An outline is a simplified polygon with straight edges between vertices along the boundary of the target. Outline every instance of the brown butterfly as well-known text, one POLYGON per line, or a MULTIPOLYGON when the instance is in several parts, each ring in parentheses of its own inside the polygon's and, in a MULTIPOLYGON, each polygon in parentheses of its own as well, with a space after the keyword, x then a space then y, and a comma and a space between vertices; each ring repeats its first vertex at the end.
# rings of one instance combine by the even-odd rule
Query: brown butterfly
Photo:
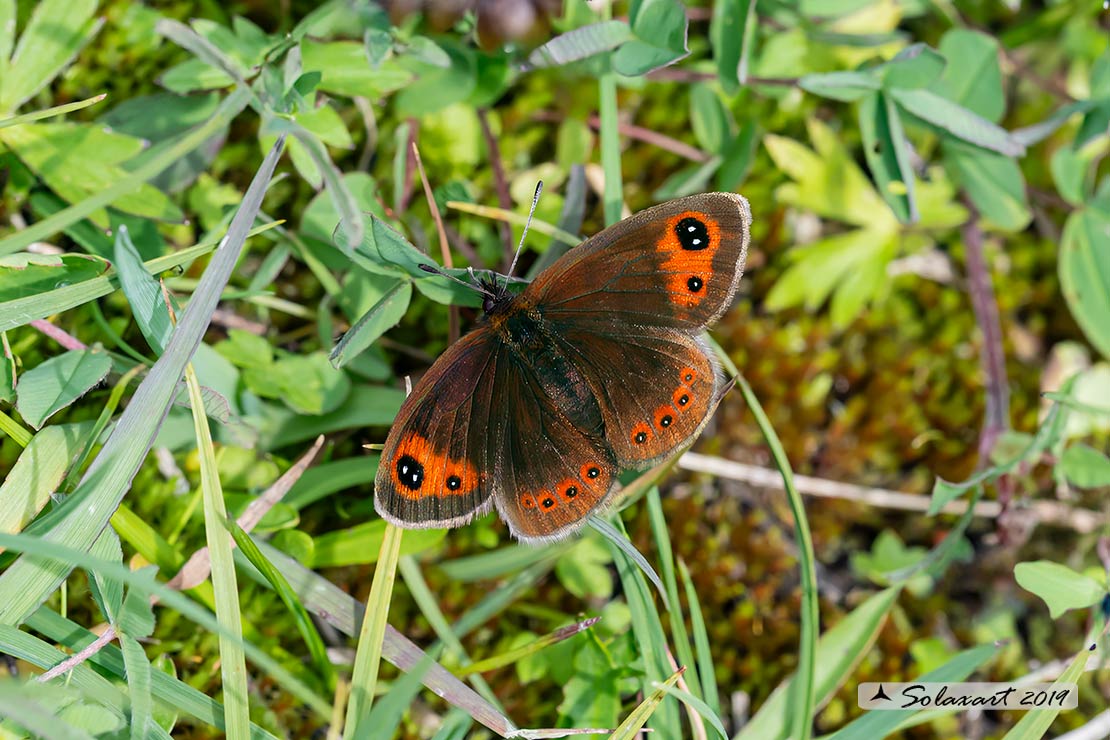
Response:
POLYGON ((458 527, 495 506, 515 536, 528 542, 562 538, 579 528, 616 490, 619 470, 647 468, 693 440, 710 418, 723 380, 700 333, 729 307, 741 276, 750 237, 750 212, 747 200, 736 194, 712 193, 682 198, 650 208, 607 228, 558 259, 520 294, 513 294, 497 280, 481 280, 485 314, 479 326, 451 346, 422 377, 400 409, 384 447, 375 482, 375 508, 384 519, 406 528, 458 527))

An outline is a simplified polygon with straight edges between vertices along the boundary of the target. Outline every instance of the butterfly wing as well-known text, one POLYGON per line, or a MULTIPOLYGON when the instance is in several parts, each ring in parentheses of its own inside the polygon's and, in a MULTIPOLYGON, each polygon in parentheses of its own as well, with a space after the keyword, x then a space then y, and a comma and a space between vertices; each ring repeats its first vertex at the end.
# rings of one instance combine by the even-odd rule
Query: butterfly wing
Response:
POLYGON ((489 470, 485 466, 486 431, 489 427, 502 344, 487 327, 481 327, 463 337, 446 351, 420 380, 400 409, 385 444, 375 481, 375 507, 382 517, 400 526, 422 528, 459 526, 488 509, 492 492, 489 470))
POLYGON ((722 383, 707 347, 695 336, 728 308, 740 279, 750 237, 750 213, 747 201, 737 194, 711 193, 675 200, 644 211, 605 230, 564 255, 528 288, 523 297, 535 305, 558 352, 590 390, 604 421, 605 437, 620 467, 642 468, 661 460, 696 436, 708 421, 722 383))
POLYGON ((554 539, 574 531, 607 496, 615 484, 616 468, 613 455, 602 438, 579 429, 551 396, 552 384, 541 382, 534 371, 486 326, 463 337, 435 362, 402 405, 384 447, 375 482, 375 507, 383 518, 405 528, 457 527, 489 509, 493 499, 512 532, 523 540, 554 539))
POLYGON ((709 420, 721 387, 721 376, 702 339, 675 330, 626 327, 618 334, 583 328, 574 323, 552 324, 552 335, 559 349, 590 389, 604 421, 605 437, 620 467, 641 469, 662 460, 692 440, 709 420))
POLYGON ((750 236, 751 211, 744 197, 728 193, 709 193, 679 199, 650 208, 600 232, 565 254, 533 282, 523 295, 541 308, 545 318, 556 323, 571 322, 580 327, 612 330, 631 325, 671 328, 690 333, 705 327, 729 307, 742 273, 750 236))
POLYGON ((494 474, 495 504, 514 535, 523 540, 542 541, 560 538, 579 528, 589 514, 603 504, 616 486, 617 468, 613 453, 600 435, 584 431, 546 390, 550 385, 542 381, 534 370, 515 357, 505 364, 509 371, 498 382, 498 394, 504 409, 503 423, 493 428, 490 449, 494 474))

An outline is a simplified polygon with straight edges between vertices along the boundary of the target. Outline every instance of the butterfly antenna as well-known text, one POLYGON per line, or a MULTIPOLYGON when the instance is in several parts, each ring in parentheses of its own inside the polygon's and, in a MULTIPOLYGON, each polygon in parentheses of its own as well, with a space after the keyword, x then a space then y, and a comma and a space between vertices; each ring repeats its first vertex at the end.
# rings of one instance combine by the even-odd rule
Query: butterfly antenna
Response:
POLYGON ((519 244, 506 276, 512 276, 516 265, 522 250, 527 232, 543 188, 543 183, 541 179, 537 184, 530 210, 519 244))
POLYGON ((484 295, 488 295, 489 291, 484 287, 480 283, 474 276, 473 268, 468 268, 468 272, 475 281, 474 284, 458 278, 445 272, 433 264, 422 263, 417 266, 423 271, 441 276, 457 283, 484 295))

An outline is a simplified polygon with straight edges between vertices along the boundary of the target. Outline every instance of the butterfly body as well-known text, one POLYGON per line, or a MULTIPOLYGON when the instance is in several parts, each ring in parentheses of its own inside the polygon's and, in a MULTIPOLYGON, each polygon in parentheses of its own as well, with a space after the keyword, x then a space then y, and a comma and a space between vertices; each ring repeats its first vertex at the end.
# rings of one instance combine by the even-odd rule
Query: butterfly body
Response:
POLYGON ((418 383, 402 407, 384 447, 375 484, 375 505, 382 517, 404 527, 456 527, 495 505, 513 533, 525 541, 543 541, 568 535, 612 495, 620 469, 640 469, 660 461, 693 439, 708 421, 720 386, 719 372, 699 334, 729 306, 741 274, 749 238, 750 215, 746 201, 738 195, 716 193, 685 198, 648 209, 597 234, 556 261, 518 296, 488 282, 482 323, 448 349, 418 383))

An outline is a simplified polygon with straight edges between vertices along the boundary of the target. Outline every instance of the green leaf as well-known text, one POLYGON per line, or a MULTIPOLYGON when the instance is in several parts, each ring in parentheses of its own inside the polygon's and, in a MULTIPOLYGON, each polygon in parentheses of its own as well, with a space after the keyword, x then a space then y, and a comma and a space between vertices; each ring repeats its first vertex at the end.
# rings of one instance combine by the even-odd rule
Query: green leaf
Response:
MULTIPOLYGON (((386 522, 379 519, 325 534, 315 537, 312 561, 307 567, 318 568, 368 564, 375 563, 385 536, 386 522)), ((416 554, 433 547, 441 542, 447 533, 444 529, 409 530, 402 541, 400 555, 416 554)))
POLYGON ((274 396, 284 401, 290 408, 299 413, 317 416, 336 410, 348 397, 351 390, 350 380, 346 373, 333 367, 323 353, 318 352, 305 356, 296 355, 285 357, 264 368, 247 370, 247 377, 255 377, 259 374, 265 374, 276 392, 274 396))
MULTIPOLYGON (((108 95, 101 94, 87 99, 34 111, 25 114, 0 118, 0 128, 22 125, 82 109, 103 101, 108 95)), ((5 60, 0 57, 0 70, 3 68, 5 60)), ((0 79, 2 79, 2 70, 0 72, 0 79)))
MULTIPOLYGON (((123 166, 142 150, 143 143, 140 139, 108 131, 102 127, 86 124, 44 123, 0 130, 0 140, 5 144, 58 195, 70 203, 76 204, 94 194, 108 191, 135 176, 123 166)), ((146 183, 139 183, 108 203, 124 212, 155 219, 177 222, 184 221, 184 214, 163 192, 146 183)), ((108 226, 107 215, 94 213, 89 216, 104 228, 108 226)))
POLYGON ((979 32, 960 28, 946 31, 940 42, 939 50, 948 63, 940 77, 932 87, 934 92, 963 106, 987 120, 996 123, 1002 118, 1005 106, 1000 67, 998 62, 999 48, 995 38, 979 32))
POLYGON ((330 353, 329 359, 334 367, 341 368, 365 350, 383 334, 398 323, 405 314, 412 296, 412 281, 403 278, 390 290, 347 331, 330 353))
POLYGON ((1097 107, 1097 102, 1089 100, 1080 100, 1062 106, 1055 111, 1047 118, 1040 122, 1015 130, 1011 134, 1014 138, 1025 146, 1030 147, 1046 138, 1067 122, 1071 116, 1089 111, 1097 107))
POLYGON ((394 60, 387 60, 375 68, 368 63, 365 47, 361 43, 350 41, 319 43, 306 38, 301 43, 302 69, 305 73, 316 71, 322 75, 319 87, 321 91, 343 96, 376 99, 402 88, 413 80, 414 75, 396 64, 394 60))
POLYGON ((473 49, 455 43, 445 44, 443 49, 450 57, 451 63, 448 67, 428 66, 418 73, 416 80, 406 85, 392 98, 397 114, 401 116, 417 116, 439 111, 453 104, 465 101, 474 90, 477 78, 476 55, 473 49))
POLYGON ((775 193, 779 200, 816 213, 822 216, 861 226, 878 234, 895 233, 899 231, 898 223, 867 177, 857 165, 838 134, 822 122, 811 118, 807 123, 814 150, 810 150, 799 142, 770 134, 763 136, 763 142, 776 166, 790 176, 796 182, 780 186, 775 193))
POLYGON ((824 18, 836 18, 853 13, 872 4, 871 0, 801 0, 799 7, 803 15, 807 17, 824 18))
POLYGON ((173 327, 160 283, 147 271, 136 248, 132 243, 126 226, 120 226, 116 233, 114 257, 122 289, 131 307, 133 315, 149 345, 157 354, 161 354, 172 335, 173 327))
POLYGON ((690 122, 696 139, 703 150, 715 154, 721 153, 730 139, 732 126, 729 113, 713 88, 706 84, 698 84, 691 87, 690 94, 690 122))
POLYGON ((387 426, 391 424, 404 398, 404 393, 400 389, 357 385, 352 390, 346 402, 330 413, 317 417, 305 417, 284 406, 265 409, 264 419, 260 425, 260 436, 259 445, 261 449, 271 450, 313 438, 319 434, 327 434, 340 430, 376 426, 387 426))
POLYGON ((945 68, 945 58, 923 43, 917 43, 903 49, 892 59, 876 70, 885 90, 926 88, 937 79, 945 68))
MULTIPOLYGON (((95 740, 96 736, 83 726, 61 719, 58 715, 57 703, 65 703, 65 709, 76 706, 92 706, 94 712, 99 705, 88 705, 69 697, 61 697, 62 690, 52 685, 44 686, 32 680, 28 685, 21 685, 11 681, 0 682, 0 715, 10 721, 4 723, 5 736, 14 737, 25 737, 48 738, 52 740, 95 740), (31 735, 22 734, 17 735, 9 731, 12 722, 31 735), (34 686, 34 692, 27 689, 34 686)), ((119 729, 119 722, 112 726, 106 723, 99 728, 114 731, 119 729)), ((101 713, 107 713, 106 709, 101 709, 101 713)))
POLYGON ((67 407, 104 379, 112 365, 110 356, 101 350, 73 350, 49 359, 22 375, 17 391, 17 408, 25 421, 36 429, 40 429, 49 417, 67 407))
POLYGON ((1071 147, 1061 147, 1052 154, 1050 165, 1053 181, 1060 196, 1073 206, 1080 207, 1086 202, 1088 195, 1086 188, 1088 170, 1095 157, 1095 152, 1086 150, 1077 150, 1071 147))
POLYGON ((1016 582, 1023 588, 1035 594, 1045 602, 1053 619, 1059 618, 1067 610, 1090 607, 1099 602, 1106 594, 1106 588, 1092 578, 1077 572, 1061 564, 1044 560, 1038 561, 1017 563, 1014 572, 1016 582))
POLYGON ((874 280, 857 280, 857 276, 882 274, 893 255, 896 234, 861 229, 836 235, 795 249, 793 255, 795 261, 780 277, 767 296, 765 306, 770 310, 780 310, 795 306, 817 309, 835 291, 849 304, 840 307, 837 318, 840 326, 855 316, 857 312, 848 310, 849 305, 859 308, 874 297, 877 287, 874 280))
POLYGON ((890 90, 895 101, 904 109, 919 119, 963 141, 1009 156, 1019 156, 1024 154, 1025 148, 1004 129, 964 107, 925 89, 899 89, 890 90))
POLYGON ((708 183, 719 168, 722 160, 719 156, 714 156, 700 164, 687 166, 671 174, 652 194, 653 199, 657 201, 663 201, 703 192, 708 188, 708 183))
MULTIPOLYGON (((329 168, 335 172, 335 178, 340 180, 339 173, 331 162, 326 150, 319 143, 338 148, 350 149, 354 146, 351 137, 338 113, 330 106, 326 104, 297 114, 293 119, 299 127, 289 127, 288 131, 297 137, 290 141, 290 155, 295 167, 304 179, 312 185, 314 189, 318 189, 325 183, 325 173, 329 168), (311 139, 307 142, 302 142, 302 139, 311 139)), ((284 126, 271 126, 266 127, 273 135, 261 138, 261 142, 264 148, 271 143, 277 132, 285 130, 284 126)))
POLYGON ((882 88, 882 80, 872 71, 840 71, 836 72, 807 74, 798 79, 798 86, 807 91, 820 96, 846 102, 858 100, 875 92, 882 88))
POLYGON ((1088 339, 1106 358, 1110 358, 1110 300, 1110 242, 1110 215, 1096 208, 1086 208, 1072 214, 1066 221, 1062 236, 1058 269, 1062 291, 1072 314, 1088 339))
MULTIPOLYGON (((66 68, 84 45, 96 34, 104 20, 94 18, 98 2, 94 0, 43 0, 34 5, 34 10, 15 48, 10 61, 0 76, 0 112, 10 112, 31 98, 66 68)), ((14 31, 15 17, 10 20, 11 28, 0 31, 4 36, 14 31)), ((0 54, 6 59, 8 54, 0 54)))
POLYGON ((1033 217, 1027 205, 1024 178, 1018 164, 1013 158, 953 140, 943 142, 945 160, 952 174, 953 180, 966 190, 971 200, 983 216, 999 228, 1008 231, 1021 231, 1033 217))
POLYGON ((609 567, 613 560, 610 551, 594 537, 584 537, 579 540, 572 549, 562 554, 556 562, 555 573, 564 587, 574 595, 584 599, 591 597, 607 599, 613 594, 613 580, 609 567))
MULTIPOLYGON (((223 706, 211 698, 163 671, 155 670, 151 674, 152 692, 163 703, 218 729, 223 728, 223 706)), ((79 625, 43 607, 28 618, 28 625, 76 653, 92 643, 96 636, 79 625)), ((41 667, 50 667, 67 656, 56 648, 10 627, 0 626, 0 636, 9 652, 15 653, 6 637, 10 637, 20 640, 18 656, 41 667)), ((109 644, 90 656, 90 661, 109 673, 122 679, 127 674, 121 651, 109 644)), ((89 666, 83 664, 70 673, 70 680, 87 691, 90 685, 99 686, 102 691, 118 691, 112 684, 89 666)), ((259 740, 271 740, 274 736, 254 725, 253 737, 259 740)), ((123 707, 125 700, 121 692, 118 700, 104 703, 123 707)))
POLYGON ((17 378, 15 359, 11 352, 6 335, 0 334, 0 402, 10 404, 14 403, 17 378))
POLYGON ((538 68, 560 66, 585 59, 614 49, 633 38, 632 31, 625 22, 617 20, 609 20, 581 27, 559 35, 535 49, 528 57, 529 65, 538 68))
POLYGON ((1073 443, 1065 451, 1060 461, 1060 465, 1067 479, 1073 484, 1082 488, 1093 488, 1110 485, 1110 458, 1101 452, 1087 445, 1080 443, 1073 443))
POLYGON ((643 0, 636 5, 637 11, 631 19, 631 29, 636 38, 623 44, 612 56, 613 69, 618 73, 627 76, 639 76, 682 59, 689 54, 687 46, 687 21, 685 9, 678 0, 643 0))
POLYGON ((719 0, 713 4, 713 13, 710 23, 709 35, 720 83, 726 94, 734 95, 747 80, 749 60, 754 36, 758 21, 756 13, 757 0, 719 0))
POLYGON ((877 92, 863 99, 859 106, 859 126, 866 160, 876 183, 878 191, 900 222, 907 224, 917 222, 919 218, 914 193, 914 174, 909 159, 905 137, 897 108, 886 92, 877 92))
POLYGON ((716 186, 718 190, 728 192, 735 191, 746 179, 751 169, 758 140, 759 129, 755 119, 748 119, 741 124, 739 131, 726 148, 722 155, 720 165, 717 170, 716 186))
POLYGON ((15 0, 1 0, 0 5, 0 84, 5 79, 10 59, 11 53, 15 43, 16 21, 17 8, 15 0))
POLYGON ((20 298, 30 298, 54 289, 74 284, 104 274, 111 266, 109 262, 99 257, 81 254, 44 255, 28 253, 17 253, 0 257, 0 304, 20 298))
POLYGON ((0 530, 18 534, 39 513, 64 479, 70 465, 85 443, 93 422, 82 422, 78 424, 52 424, 33 436, 0 485, 0 530))
POLYGON ((265 338, 244 330, 234 328, 229 330, 227 339, 216 344, 214 348, 219 354, 236 366, 242 368, 266 368, 274 362, 274 348, 265 338))
POLYGON ((44 240, 65 229, 118 198, 135 192, 138 184, 160 173, 207 140, 214 133, 222 128, 243 109, 252 96, 248 89, 237 89, 222 102, 214 115, 203 125, 194 129, 161 152, 158 157, 146 162, 129 173, 128 177, 116 181, 110 186, 55 214, 0 240, 0 255, 18 251, 35 241, 44 240))
MULTIPOLYGON (((134 638, 147 638, 152 634, 155 626, 155 619, 149 596, 145 591, 129 588, 123 600, 122 607, 118 619, 118 627, 122 633, 134 638)), ((157 567, 149 564, 138 571, 146 576, 148 583, 154 583, 157 567)))
POLYGON ((1097 138, 1106 136, 1110 130, 1110 95, 1092 107, 1086 113, 1073 143, 1075 149, 1081 148, 1097 138))

